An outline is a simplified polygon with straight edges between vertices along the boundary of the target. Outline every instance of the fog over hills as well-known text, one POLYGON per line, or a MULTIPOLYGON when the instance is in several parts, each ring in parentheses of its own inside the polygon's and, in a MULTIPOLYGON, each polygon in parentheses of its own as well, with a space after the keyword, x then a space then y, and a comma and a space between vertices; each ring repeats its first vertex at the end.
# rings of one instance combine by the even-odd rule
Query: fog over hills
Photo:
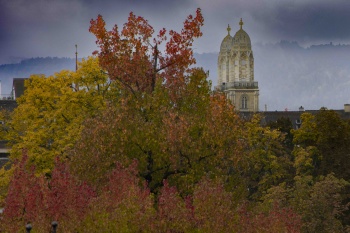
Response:
POLYGON ((64 69, 75 70, 75 59, 69 58, 64 58, 50 57, 42 58, 38 57, 38 58, 23 59, 21 62, 17 63, 0 65, 0 80, 2 85, 2 89, 1 91, 2 95, 7 95, 11 93, 12 87, 12 82, 13 78, 28 78, 32 74, 40 74, 51 75, 64 69))
MULTIPOLYGON (((346 103, 350 103, 350 45, 336 45, 332 44, 320 45, 314 45, 304 49, 295 42, 282 41, 275 44, 254 44, 252 47, 254 53, 255 65, 255 80, 259 82, 260 96, 260 110, 264 110, 266 104, 269 111, 297 110, 301 105, 306 109, 318 109, 322 107, 326 107, 330 109, 342 109, 346 103)), ((0 65, 0 78, 2 85, 2 94, 9 94, 11 91, 13 78, 21 78, 28 77, 32 74, 40 74, 51 75, 63 69, 75 70, 75 59, 71 58, 48 58, 34 58, 22 60, 20 63, 0 65)), ((194 54, 198 65, 209 71, 209 77, 213 84, 213 86, 217 86, 217 59, 218 53, 207 53, 203 54, 194 54)))
MULTIPOLYGON (((255 80, 259 82, 260 96, 260 110, 264 110, 266 104, 269 111, 297 110, 301 106, 309 110, 324 107, 331 109, 343 109, 345 103, 350 103, 350 45, 335 45, 331 44, 321 45, 314 45, 304 49, 295 42, 282 41, 276 44, 256 44, 252 46, 255 62, 255 80)), ((195 54, 197 61, 197 65, 209 71, 213 86, 217 86, 217 53, 212 53, 208 54, 195 54)))

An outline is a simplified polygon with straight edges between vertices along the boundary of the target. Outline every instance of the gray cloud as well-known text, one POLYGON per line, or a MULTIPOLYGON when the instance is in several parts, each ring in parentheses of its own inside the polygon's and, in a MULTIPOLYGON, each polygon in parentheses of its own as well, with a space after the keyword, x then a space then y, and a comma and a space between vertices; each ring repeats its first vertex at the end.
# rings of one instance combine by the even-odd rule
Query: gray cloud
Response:
POLYGON ((277 4, 268 11, 256 11, 252 16, 256 23, 266 29, 271 36, 270 37, 301 41, 309 41, 330 40, 344 40, 348 41, 350 38, 350 30, 348 30, 348 22, 350 22, 350 16, 349 12, 350 8, 350 1, 338 0, 340 1, 321 1, 317 2, 313 1, 306 1, 301 3, 289 2, 284 2, 277 4))
POLYGON ((78 44, 79 52, 80 56, 86 56, 91 55, 92 51, 96 49, 94 36, 88 32, 89 23, 92 18, 96 18, 98 14, 103 15, 110 29, 115 23, 121 27, 126 21, 130 11, 142 16, 149 20, 151 24, 158 28, 173 24, 174 19, 178 17, 180 24, 185 17, 190 11, 194 12, 191 1, 185 0, 170 1, 152 0, 147 1, 139 0, 124 1, 106 0, 97 1, 89 0, 33 0, 29 1, 23 0, 0 0, 0 52, 0 64, 6 62, 11 56, 21 57, 44 56, 59 56, 67 57, 74 56, 74 45, 78 44))
POLYGON ((254 0, 248 1, 238 0, 147 0, 32 0, 0 0, 0 64, 8 61, 11 56, 21 57, 44 56, 74 57, 74 45, 78 44, 79 56, 88 56, 95 49, 94 38, 88 31, 90 20, 99 14, 103 15, 110 29, 115 23, 121 26, 127 19, 128 13, 131 11, 148 19, 151 25, 158 29, 164 27, 177 30, 181 29, 182 23, 188 14, 193 14, 197 6, 201 8, 206 21, 203 28, 204 36, 195 43, 195 52, 203 52, 218 51, 221 41, 226 34, 226 29, 228 22, 234 31, 238 30, 238 20, 242 17, 245 23, 244 28, 250 35, 253 43, 260 42, 275 42, 283 39, 299 41, 306 45, 331 41, 335 42, 350 43, 350 30, 348 30, 350 2, 346 0, 335 0, 331 2, 326 0, 287 0, 283 1, 277 0, 254 0))

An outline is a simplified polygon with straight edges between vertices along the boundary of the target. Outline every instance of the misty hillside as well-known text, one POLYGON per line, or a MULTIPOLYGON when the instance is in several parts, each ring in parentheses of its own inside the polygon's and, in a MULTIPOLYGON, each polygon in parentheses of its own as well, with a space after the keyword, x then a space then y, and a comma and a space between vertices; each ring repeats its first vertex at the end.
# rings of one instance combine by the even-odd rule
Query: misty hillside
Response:
POLYGON ((67 58, 47 57, 45 58, 37 58, 23 59, 20 63, 10 64, 6 64, 0 65, 0 78, 2 86, 2 94, 9 94, 11 91, 13 78, 28 78, 32 74, 40 74, 51 75, 64 69, 75 70, 75 59, 67 58))
MULTIPOLYGON (((342 109, 345 103, 350 103, 350 45, 335 45, 331 44, 321 45, 315 45, 308 48, 304 48, 300 46, 295 42, 281 41, 280 43, 274 44, 257 44, 253 45, 253 49, 255 61, 255 80, 259 82, 260 94, 260 110, 264 110, 266 103, 268 110, 272 111, 276 110, 283 111, 287 108, 289 110, 296 110, 301 106, 309 110, 324 107, 332 109, 342 109)), ((2 94, 9 94, 11 91, 13 78, 23 78, 28 77, 32 74, 40 74, 51 75, 63 69, 75 70, 75 59, 67 58, 48 58, 34 58, 23 60, 19 63, 13 64, 0 65, 0 78, 2 85, 2 94)), ((212 80, 213 86, 217 85, 217 53, 205 53, 203 54, 195 54, 197 61, 197 66, 200 66, 209 71, 209 78, 212 80)))
MULTIPOLYGON (((322 107, 326 107, 330 109, 342 109, 346 103, 350 103, 350 45, 335 45, 331 44, 323 45, 315 45, 308 48, 301 47, 295 42, 281 41, 280 43, 274 44, 259 44, 253 45, 253 49, 255 62, 255 80, 259 82, 260 94, 260 110, 264 110, 266 104, 269 111, 283 111, 287 108, 289 110, 297 110, 301 105, 306 109, 318 109, 322 107)), ((197 65, 201 66, 210 71, 210 78, 213 82, 213 86, 217 85, 217 53, 211 53, 209 54, 195 54, 197 61, 197 65)))

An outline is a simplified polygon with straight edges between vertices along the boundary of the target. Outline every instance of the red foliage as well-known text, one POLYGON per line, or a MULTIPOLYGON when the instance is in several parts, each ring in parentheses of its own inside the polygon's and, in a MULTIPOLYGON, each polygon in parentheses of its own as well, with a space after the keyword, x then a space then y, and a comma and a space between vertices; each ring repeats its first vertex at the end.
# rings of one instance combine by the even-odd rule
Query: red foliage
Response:
POLYGON ((160 30, 157 36, 153 37, 154 31, 153 27, 149 25, 147 20, 139 16, 135 16, 132 12, 129 15, 128 22, 124 24, 123 29, 119 32, 117 24, 110 32, 105 29, 106 24, 101 15, 98 16, 96 20, 91 20, 90 30, 97 38, 96 43, 99 47, 101 51, 95 51, 99 58, 101 66, 107 71, 111 79, 120 81, 123 85, 134 93, 137 91, 144 91, 153 92, 157 78, 161 78, 166 85, 173 88, 184 85, 184 75, 189 70, 189 66, 195 63, 193 55, 192 45, 194 38, 200 37, 202 33, 200 29, 204 22, 200 9, 197 9, 196 16, 189 15, 184 23, 184 27, 180 33, 170 30, 168 42, 165 29, 160 30), (165 52, 159 51, 158 46, 166 41, 165 52), (149 43, 153 40, 153 46, 149 43))
POLYGON ((23 159, 14 165, 16 168, 10 186, 1 222, 3 231, 14 232, 22 231, 27 222, 32 222, 37 232, 49 232, 49 223, 53 220, 58 220, 60 231, 65 232, 74 232, 83 227, 88 228, 93 232, 122 231, 126 229, 136 232, 144 231, 173 232, 201 231, 208 232, 243 232, 247 233, 262 232, 284 232, 295 233, 300 232, 301 224, 301 218, 289 208, 280 208, 276 205, 269 213, 259 213, 249 212, 245 205, 238 208, 232 193, 226 191, 222 182, 205 179, 195 185, 193 197, 182 198, 175 187, 171 187, 165 180, 157 200, 157 207, 155 211, 153 196, 146 185, 141 186, 138 176, 137 164, 135 161, 126 168, 117 162, 116 168, 109 174, 109 181, 102 192, 97 197, 93 190, 86 184, 80 182, 70 175, 68 168, 64 163, 56 162, 50 181, 41 176, 36 177, 34 168, 26 169, 27 155, 23 154, 23 159))
POLYGON ((153 209, 154 201, 149 190, 145 184, 142 186, 137 175, 137 162, 135 161, 127 167, 122 166, 119 162, 109 176, 109 181, 98 197, 90 204, 90 212, 86 217, 83 228, 89 228, 91 232, 124 232, 127 230, 131 232, 148 232, 154 230, 153 223, 154 207, 153 209))
POLYGON ((144 202, 149 198, 150 194, 148 187, 144 183, 143 187, 144 188, 140 187, 140 182, 138 177, 137 162, 134 160, 132 164, 125 168, 119 163, 116 164, 116 168, 113 170, 109 176, 109 181, 102 196, 105 196, 108 201, 107 205, 116 207, 125 201, 131 198, 135 198, 133 201, 141 207, 145 207, 145 205, 149 204, 144 202))
POLYGON ((56 220, 60 222, 72 222, 72 219, 82 217, 87 209, 90 201, 95 195, 93 190, 86 184, 78 182, 75 178, 71 176, 65 164, 57 162, 55 169, 53 171, 51 181, 44 177, 35 175, 35 168, 26 169, 27 156, 25 152, 21 161, 15 163, 15 171, 10 184, 8 193, 5 204, 2 223, 2 227, 10 232, 15 232, 24 227, 27 222, 31 222, 38 228, 49 229, 51 221, 56 220))
POLYGON ((236 216, 234 203, 234 199, 232 193, 225 191, 224 184, 221 182, 208 179, 203 179, 200 183, 196 185, 194 193, 193 202, 194 207, 195 211, 195 215, 196 223, 197 227, 205 232, 224 232, 230 229, 235 229, 235 220, 236 216))
POLYGON ((255 214, 251 212, 248 212, 245 205, 242 205, 238 212, 240 217, 240 232, 250 233, 271 232, 276 232, 297 233, 301 232, 301 228, 302 224, 301 220, 301 216, 299 215, 290 208, 281 208, 277 205, 274 205, 273 209, 266 213, 259 213, 255 214))
POLYGON ((176 187, 170 187, 167 181, 164 181, 164 185, 161 190, 158 199, 157 219, 156 220, 158 224, 157 228, 158 228, 160 232, 183 232, 190 229, 193 224, 193 209, 191 205, 188 201, 186 202, 180 197, 176 187))
POLYGON ((59 220, 63 218, 69 219, 73 214, 80 218, 86 213, 89 204, 92 198, 96 196, 92 188, 88 186, 85 182, 80 182, 75 179, 69 172, 68 167, 65 163, 57 162, 54 170, 53 170, 51 179, 48 184, 49 186, 49 190, 47 194, 47 198, 48 214, 55 220, 59 220))
POLYGON ((2 227, 10 232, 16 232, 19 228, 23 227, 25 223, 38 220, 38 214, 42 213, 47 208, 43 197, 45 192, 43 183, 45 182, 43 178, 39 178, 35 176, 33 167, 27 169, 26 166, 27 156, 25 151, 21 161, 19 161, 15 164, 16 168, 10 184, 7 197, 5 201, 5 206, 4 210, 3 215, 2 227))

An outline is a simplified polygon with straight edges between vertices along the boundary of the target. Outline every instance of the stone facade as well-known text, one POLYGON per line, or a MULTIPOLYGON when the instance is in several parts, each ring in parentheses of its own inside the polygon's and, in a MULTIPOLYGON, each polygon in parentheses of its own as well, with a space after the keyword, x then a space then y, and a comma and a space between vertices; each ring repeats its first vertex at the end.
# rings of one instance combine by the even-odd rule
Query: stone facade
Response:
POLYGON ((254 82, 254 58, 249 35, 243 30, 243 22, 242 18, 239 24, 240 28, 233 37, 230 34, 231 29, 229 25, 227 29, 228 34, 222 41, 218 58, 218 85, 214 88, 218 91, 223 91, 236 107, 236 109, 242 112, 255 112, 259 111, 259 95, 258 82, 254 82))

